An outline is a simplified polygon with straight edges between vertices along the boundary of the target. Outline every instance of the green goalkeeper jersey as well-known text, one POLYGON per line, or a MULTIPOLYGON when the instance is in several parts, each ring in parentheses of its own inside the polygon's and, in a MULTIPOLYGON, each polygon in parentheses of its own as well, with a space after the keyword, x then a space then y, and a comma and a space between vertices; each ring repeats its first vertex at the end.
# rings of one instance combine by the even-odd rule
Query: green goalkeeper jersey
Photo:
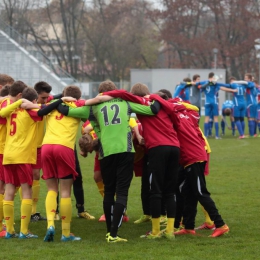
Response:
POLYGON ((130 102, 128 102, 118 98, 117 98, 89 107, 86 106, 78 108, 69 108, 68 116, 85 118, 89 118, 94 129, 99 139, 101 145, 100 150, 100 158, 102 158, 114 154, 126 152, 134 152, 134 148, 132 142, 132 134, 131 129, 129 125, 129 121, 131 113, 135 113, 145 115, 154 115, 150 107, 130 102))

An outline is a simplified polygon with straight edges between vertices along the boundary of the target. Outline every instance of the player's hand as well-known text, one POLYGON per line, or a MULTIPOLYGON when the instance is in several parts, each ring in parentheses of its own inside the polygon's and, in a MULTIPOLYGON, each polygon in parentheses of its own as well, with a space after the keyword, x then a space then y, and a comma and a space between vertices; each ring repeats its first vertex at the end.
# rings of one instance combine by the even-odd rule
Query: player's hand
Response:
POLYGON ((228 127, 229 130, 232 130, 232 127, 228 127))
POLYGON ((63 97, 61 98, 63 102, 72 102, 76 101, 76 99, 72 97, 63 97))
POLYGON ((136 137, 140 145, 145 145, 145 141, 144 138, 140 135, 136 136, 136 137))

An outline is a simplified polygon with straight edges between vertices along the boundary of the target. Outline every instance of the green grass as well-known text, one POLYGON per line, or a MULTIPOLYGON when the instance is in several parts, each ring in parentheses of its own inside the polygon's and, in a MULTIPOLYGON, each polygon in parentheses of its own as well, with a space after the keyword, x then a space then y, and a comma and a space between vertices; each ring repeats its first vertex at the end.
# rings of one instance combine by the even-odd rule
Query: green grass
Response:
MULTIPOLYGON (((259 217, 260 199, 259 150, 260 138, 256 138, 240 140, 230 135, 228 130, 228 135, 221 140, 209 139, 212 150, 210 165, 210 174, 207 178, 208 188, 223 218, 230 228, 229 235, 213 239, 207 237, 212 231, 200 231, 201 236, 193 237, 178 237, 173 241, 162 239, 156 241, 142 240, 138 237, 151 229, 151 223, 146 223, 137 225, 132 222, 142 215, 140 195, 140 178, 133 178, 129 194, 128 211, 130 222, 124 223, 120 229, 120 234, 128 239, 128 243, 108 244, 105 240, 106 229, 104 223, 99 223, 98 219, 102 214, 102 199, 93 180, 93 166, 94 154, 85 159, 80 156, 81 167, 84 178, 85 207, 92 215, 96 216, 96 220, 90 221, 76 218, 75 200, 73 196, 73 209, 72 232, 81 237, 83 241, 60 243, 61 221, 56 222, 55 243, 44 243, 43 238, 46 231, 46 222, 30 223, 30 230, 34 233, 39 235, 39 239, 23 241, 16 239, 8 240, 0 239, 0 259, 86 259, 154 259, 158 260, 169 259, 177 260, 194 259, 212 259, 216 260, 231 259, 260 259, 259 217)), ((45 182, 41 180, 41 193, 38 209, 45 216, 44 202, 46 193, 45 182)), ((18 195, 15 201, 15 213, 16 231, 19 231, 20 222, 19 217, 20 203, 18 195)), ((202 210, 198 207, 196 223, 198 225, 204 222, 202 210)))

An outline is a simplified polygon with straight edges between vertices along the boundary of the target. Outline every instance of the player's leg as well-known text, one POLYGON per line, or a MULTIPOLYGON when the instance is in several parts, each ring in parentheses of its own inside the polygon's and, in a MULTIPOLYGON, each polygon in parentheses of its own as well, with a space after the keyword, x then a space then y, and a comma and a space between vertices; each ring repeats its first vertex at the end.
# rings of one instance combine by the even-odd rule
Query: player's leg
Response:
POLYGON ((213 109, 214 122, 215 130, 215 137, 216 139, 220 139, 219 134, 219 128, 218 115, 219 117, 218 105, 216 104, 214 104, 213 109))
POLYGON ((171 146, 163 148, 168 150, 168 151, 165 155, 166 159, 165 168, 165 177, 163 187, 163 197, 165 198, 165 202, 167 215, 167 223, 165 231, 163 234, 165 237, 170 239, 174 238, 173 233, 174 229, 173 231, 175 221, 176 209, 176 202, 175 198, 177 183, 178 175, 179 161, 179 157, 180 151, 178 147, 174 147, 171 146), (168 154, 168 158, 166 157, 168 154))
POLYGON ((148 159, 147 155, 145 155, 143 161, 143 169, 141 179, 141 198, 143 214, 138 220, 134 221, 135 224, 138 224, 149 221, 151 220, 150 203, 150 187, 149 178, 148 163, 148 159))
POLYGON ((204 129, 204 133, 205 137, 208 137, 209 121, 211 110, 210 104, 206 104, 205 107, 205 114, 204 129))
POLYGON ((3 220, 4 216, 3 211, 3 204, 5 188, 4 175, 4 169, 2 164, 3 158, 3 154, 0 154, 0 237, 5 236, 5 230, 3 230, 3 220))
POLYGON ((83 185, 82 174, 78 158, 76 147, 75 147, 74 151, 75 159, 76 171, 78 174, 78 175, 73 183, 73 191, 76 201, 76 206, 78 213, 78 217, 87 219, 91 220, 96 218, 95 217, 91 215, 86 211, 85 212, 84 203, 84 194, 83 185))

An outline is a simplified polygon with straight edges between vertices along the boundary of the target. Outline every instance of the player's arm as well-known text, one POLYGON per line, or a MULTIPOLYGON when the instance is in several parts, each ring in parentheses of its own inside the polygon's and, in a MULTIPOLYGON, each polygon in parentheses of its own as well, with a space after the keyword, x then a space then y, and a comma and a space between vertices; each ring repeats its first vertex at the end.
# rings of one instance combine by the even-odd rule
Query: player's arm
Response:
POLYGON ((158 113, 160 109, 160 103, 155 101, 149 106, 143 105, 141 105, 136 103, 130 102, 127 103, 130 105, 132 112, 137 114, 144 115, 154 115, 158 113))
POLYGON ((66 116, 72 117, 85 119, 89 117, 90 112, 90 108, 89 106, 75 107, 77 108, 71 107, 69 107, 65 105, 61 104, 56 109, 62 114, 66 116))
POLYGON ((38 116, 43 116, 49 114, 52 110, 57 109, 58 106, 64 102, 72 102, 76 100, 75 98, 69 97, 62 97, 62 98, 55 101, 44 107, 39 110, 38 111, 38 116))
POLYGON ((232 83, 236 84, 247 85, 248 85, 248 82, 246 81, 241 80, 239 81, 233 81, 232 83))
POLYGON ((16 109, 21 105, 23 101, 22 100, 22 99, 19 100, 5 107, 1 108, 0 112, 0 116, 4 118, 8 116, 16 109))
POLYGON ((196 85, 194 86, 196 86, 202 91, 203 91, 209 86, 211 82, 209 81, 206 81, 202 82, 197 82, 201 84, 197 84, 196 82, 196 85))
POLYGON ((114 99, 114 97, 106 95, 100 95, 96 96, 96 97, 85 101, 85 106, 89 106, 101 103, 107 101, 114 99))
POLYGON ((141 134, 139 132, 138 125, 135 119, 134 118, 130 118, 129 123, 129 124, 132 129, 134 133, 133 137, 134 137, 139 141, 137 142, 141 145, 145 145, 145 141, 141 134))
POLYGON ((221 86, 220 89, 220 90, 233 93, 237 92, 237 89, 233 89, 229 87, 225 87, 221 86))
POLYGON ((199 109, 198 107, 191 104, 185 102, 181 102, 181 104, 185 106, 186 108, 190 110, 197 111, 198 113, 199 109))

